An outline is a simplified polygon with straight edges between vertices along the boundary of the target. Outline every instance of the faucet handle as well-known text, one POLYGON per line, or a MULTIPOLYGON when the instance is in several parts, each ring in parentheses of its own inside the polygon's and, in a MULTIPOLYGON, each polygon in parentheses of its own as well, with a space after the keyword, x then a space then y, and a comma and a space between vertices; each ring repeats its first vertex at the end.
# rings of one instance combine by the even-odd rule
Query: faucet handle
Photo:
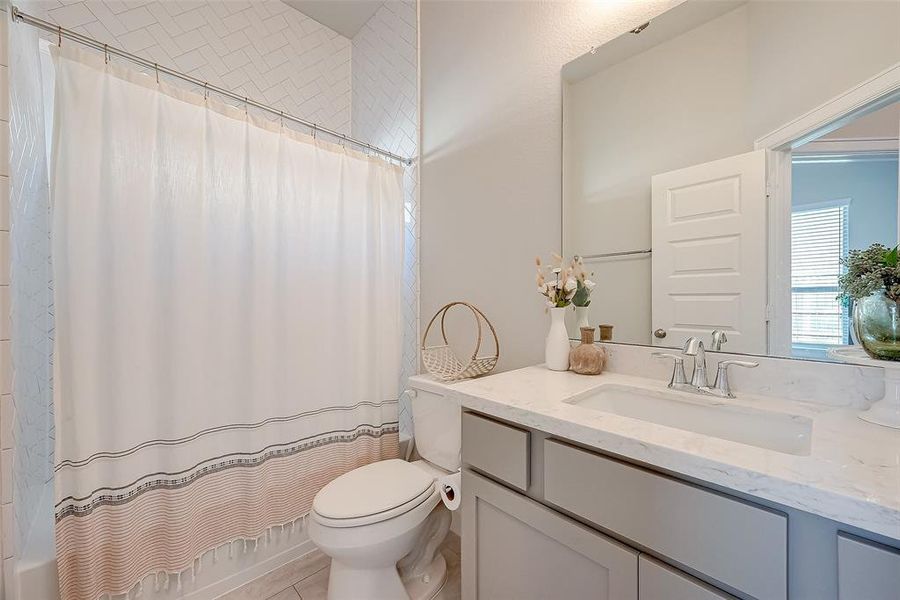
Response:
POLYGON ((718 363, 719 370, 727 369, 728 366, 739 366, 745 368, 754 368, 759 366, 759 363, 754 361, 732 360, 723 360, 718 363))
POLYGON ((734 394, 731 392, 728 377, 728 366, 737 366, 745 368, 754 368, 760 365, 754 361, 732 360, 723 360, 718 363, 717 374, 713 388, 722 396, 730 398, 734 398, 734 394))
POLYGON ((679 385, 686 384, 686 376, 684 370, 684 356, 671 353, 661 352, 653 352, 651 356, 658 358, 668 358, 674 360, 673 372, 668 387, 673 388, 679 385))

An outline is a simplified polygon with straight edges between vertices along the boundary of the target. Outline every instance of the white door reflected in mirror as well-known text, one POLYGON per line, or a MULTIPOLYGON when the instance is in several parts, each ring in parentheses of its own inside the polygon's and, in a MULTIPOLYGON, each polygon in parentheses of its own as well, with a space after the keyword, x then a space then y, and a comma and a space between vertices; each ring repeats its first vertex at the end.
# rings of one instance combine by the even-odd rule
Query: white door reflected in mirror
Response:
POLYGON ((715 330, 727 332, 729 351, 758 354, 766 353, 766 237, 758 234, 766 230, 766 151, 759 150, 653 176, 651 209, 652 237, 652 322, 668 333, 664 340, 654 337, 654 345, 680 346, 690 337, 706 338, 715 330))

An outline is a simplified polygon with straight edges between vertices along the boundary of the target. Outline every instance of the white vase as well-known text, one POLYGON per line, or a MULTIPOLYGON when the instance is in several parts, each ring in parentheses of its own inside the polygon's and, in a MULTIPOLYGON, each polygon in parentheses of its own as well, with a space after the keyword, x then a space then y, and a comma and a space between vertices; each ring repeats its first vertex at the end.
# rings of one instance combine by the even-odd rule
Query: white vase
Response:
POLYGON ((589 306, 575 306, 576 324, 576 337, 580 337, 580 331, 582 327, 591 327, 589 320, 589 306))
POLYGON ((565 316, 566 308, 549 308, 551 319, 551 325, 546 339, 545 348, 545 362, 547 367, 552 370, 559 371, 568 371, 569 365, 570 343, 565 324, 565 316))

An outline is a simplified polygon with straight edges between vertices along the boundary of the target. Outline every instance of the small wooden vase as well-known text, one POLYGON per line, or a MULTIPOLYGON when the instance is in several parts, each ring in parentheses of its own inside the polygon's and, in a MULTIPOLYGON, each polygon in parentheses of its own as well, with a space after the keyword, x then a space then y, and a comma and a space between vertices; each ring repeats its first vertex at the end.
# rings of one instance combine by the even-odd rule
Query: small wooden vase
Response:
POLYGON ((605 366, 607 359, 607 354, 605 349, 594 345, 594 327, 581 327, 581 343, 571 351, 570 358, 570 369, 577 373, 587 375, 595 375, 600 374, 605 366))

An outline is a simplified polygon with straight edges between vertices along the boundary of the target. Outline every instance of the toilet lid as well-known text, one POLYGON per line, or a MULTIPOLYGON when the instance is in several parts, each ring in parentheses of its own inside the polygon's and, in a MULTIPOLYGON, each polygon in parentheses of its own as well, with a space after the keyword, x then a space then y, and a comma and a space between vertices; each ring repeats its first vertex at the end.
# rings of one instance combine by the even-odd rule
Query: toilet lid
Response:
POLYGON ((423 470, 403 460, 392 459, 377 462, 357 468, 333 480, 318 492, 313 503, 313 508, 319 515, 331 519, 353 519, 390 511, 419 497, 433 486, 435 480, 423 470))

